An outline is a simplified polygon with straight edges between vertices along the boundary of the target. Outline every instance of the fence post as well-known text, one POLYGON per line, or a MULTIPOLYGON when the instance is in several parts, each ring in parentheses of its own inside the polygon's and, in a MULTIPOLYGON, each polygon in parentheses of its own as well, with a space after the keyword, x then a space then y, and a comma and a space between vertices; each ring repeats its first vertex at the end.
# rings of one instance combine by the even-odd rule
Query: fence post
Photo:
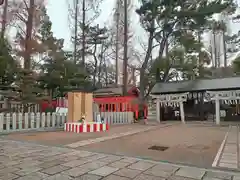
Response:
POLYGON ((129 123, 133 123, 134 119, 133 114, 133 112, 128 112, 128 121, 129 123))
POLYGON ((63 114, 60 114, 60 118, 61 116, 60 121, 61 119, 60 124, 61 127, 64 126, 65 118, 66 114, 65 116, 65 113, 61 113, 63 114))
POLYGON ((7 113, 6 116, 6 131, 10 131, 10 121, 11 117, 10 113, 7 113))
POLYGON ((118 124, 119 124, 120 116, 121 112, 117 112, 115 118, 115 123, 118 124))
POLYGON ((56 113, 52 113, 52 127, 55 127, 56 125, 56 113))
POLYGON ((24 113, 24 129, 28 129, 29 127, 29 120, 28 113, 24 113))
POLYGON ((12 130, 16 130, 16 124, 17 118, 16 113, 13 113, 12 116, 12 130))
POLYGON ((18 129, 21 130, 23 125, 23 114, 22 113, 18 113, 18 129))
POLYGON ((31 112, 31 104, 28 104, 28 112, 31 112))
POLYGON ((109 113, 111 112, 109 112, 105 114, 105 123, 109 123, 110 118, 109 114, 110 115, 109 113))
POLYGON ((41 127, 44 128, 45 128, 45 117, 46 119, 45 113, 42 113, 41 116, 41 127))
POLYGON ((65 123, 67 123, 67 114, 64 114, 64 121, 63 125, 64 127, 65 123))
POLYGON ((32 113, 30 113, 30 118, 31 126, 30 124, 31 129, 34 129, 35 125, 35 115, 32 111, 32 113))
POLYGON ((9 99, 5 98, 4 97, 3 106, 2 108, 7 109, 8 107, 8 100, 9 99))
POLYGON ((128 121, 128 115, 126 114, 128 114, 127 110, 124 114, 124 120, 125 124, 126 124, 130 123, 128 121))
POLYGON ((114 112, 109 112, 108 117, 108 124, 112 124, 112 113, 114 112))
POLYGON ((2 113, 0 113, 0 132, 3 132, 3 128, 4 120, 4 114, 2 113))
POLYGON ((56 127, 59 127, 60 125, 61 118, 59 113, 57 113, 56 120, 56 127))
POLYGON ((40 127, 41 122, 40 124, 41 118, 40 116, 42 115, 39 113, 40 112, 36 113, 36 128, 40 128, 40 127))
POLYGON ((130 112, 126 112, 125 115, 125 122, 128 124, 132 122, 129 122, 128 113, 130 112))
POLYGON ((113 124, 117 124, 117 122, 118 112, 114 112, 116 113, 113 113, 113 124))
POLYGON ((118 117, 118 112, 114 112, 116 113, 113 113, 113 119, 112 117, 113 122, 112 120, 113 124, 116 124, 118 122, 116 121, 118 117))
POLYGON ((122 117, 122 124, 126 124, 126 121, 125 116, 126 112, 125 111, 121 113, 123 114, 121 115, 122 117))
POLYGON ((122 115, 122 123, 125 124, 126 124, 126 120, 125 116, 126 112, 123 112, 122 115))
POLYGON ((51 112, 47 113, 47 127, 50 127, 51 117, 51 113, 49 113, 51 112))
POLYGON ((119 115, 119 123, 122 124, 123 124, 123 116, 124 112, 120 112, 119 115))

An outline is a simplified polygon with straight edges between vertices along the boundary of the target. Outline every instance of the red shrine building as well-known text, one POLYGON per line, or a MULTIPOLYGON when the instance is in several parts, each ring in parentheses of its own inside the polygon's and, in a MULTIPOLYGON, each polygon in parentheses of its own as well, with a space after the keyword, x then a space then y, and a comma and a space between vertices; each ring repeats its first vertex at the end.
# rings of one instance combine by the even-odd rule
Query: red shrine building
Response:
POLYGON ((138 100, 139 94, 139 90, 136 86, 130 85, 127 88, 128 94, 127 96, 123 96, 122 90, 122 86, 117 86, 102 88, 97 90, 93 92, 94 98, 94 103, 98 105, 100 113, 101 112, 119 112, 130 111, 134 112, 135 119, 138 119, 141 114, 145 117, 147 116, 147 107, 145 104, 144 108, 144 112, 141 113, 139 109, 138 100))
MULTIPOLYGON (((102 112, 121 112, 130 111, 134 113, 134 118, 138 120, 140 116, 146 118, 147 116, 147 105, 144 105, 143 110, 144 111, 140 111, 138 100, 139 94, 139 90, 136 86, 130 85, 127 88, 127 92, 128 92, 127 96, 123 96, 122 90, 122 86, 116 86, 101 88, 93 92, 93 103, 98 107, 97 111, 102 112)), ((66 95, 63 99, 62 97, 52 101, 51 107, 67 107, 67 93, 66 95)), ((45 111, 49 105, 49 102, 44 101, 42 104, 42 111, 45 111)), ((96 111, 96 109, 93 110, 96 111)))

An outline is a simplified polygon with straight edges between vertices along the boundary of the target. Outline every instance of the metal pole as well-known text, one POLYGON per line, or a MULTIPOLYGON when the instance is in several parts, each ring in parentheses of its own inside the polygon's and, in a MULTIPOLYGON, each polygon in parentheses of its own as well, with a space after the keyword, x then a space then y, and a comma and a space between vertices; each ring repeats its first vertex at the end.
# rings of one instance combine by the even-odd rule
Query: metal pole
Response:
POLYGON ((126 54, 128 54, 127 50, 128 46, 128 17, 128 3, 127 5, 128 1, 126 0, 124 0, 124 51, 123 68, 123 95, 127 95, 127 82, 128 78, 127 74, 128 74, 127 69, 128 59, 128 55, 126 54))

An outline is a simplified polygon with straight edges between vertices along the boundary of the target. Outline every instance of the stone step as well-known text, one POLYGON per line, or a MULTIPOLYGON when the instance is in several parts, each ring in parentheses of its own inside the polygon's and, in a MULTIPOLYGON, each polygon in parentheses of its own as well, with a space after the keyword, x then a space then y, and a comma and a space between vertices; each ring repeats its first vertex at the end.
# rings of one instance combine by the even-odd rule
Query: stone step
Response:
POLYGON ((150 113, 149 111, 148 115, 152 115, 150 114, 156 115, 158 113, 150 113))
POLYGON ((147 119, 156 119, 156 116, 148 116, 147 119))
POLYGON ((156 116, 156 114, 148 114, 148 116, 156 116))
POLYGON ((148 114, 156 114, 156 112, 148 112, 148 114))
POLYGON ((148 114, 148 117, 156 117, 156 114, 148 114))

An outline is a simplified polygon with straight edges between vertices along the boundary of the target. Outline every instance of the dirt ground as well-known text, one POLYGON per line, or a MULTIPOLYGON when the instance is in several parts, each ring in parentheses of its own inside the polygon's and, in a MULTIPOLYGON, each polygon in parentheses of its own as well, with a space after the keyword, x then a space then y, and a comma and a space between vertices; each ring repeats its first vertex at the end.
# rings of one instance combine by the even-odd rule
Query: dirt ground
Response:
MULTIPOLYGON (((186 164, 201 167, 211 167, 213 161, 228 129, 228 127, 220 127, 197 124, 172 124, 169 126, 160 125, 155 129, 140 133, 106 141, 92 144, 76 148, 79 149, 83 149, 89 151, 100 152, 121 155, 131 156, 163 161, 186 164), (152 146, 164 146, 169 148, 164 151, 154 150, 148 149, 152 146)), ((17 133, 6 135, 0 137, 6 139, 33 142, 41 144, 57 146, 62 146, 76 142, 100 137, 111 136, 111 135, 130 131, 140 129, 147 126, 136 124, 130 124, 132 125, 111 126, 109 131, 96 133, 85 133, 79 134, 60 131, 56 132, 45 132, 23 133, 17 133)))
POLYGON ((88 133, 83 133, 79 134, 75 133, 61 131, 51 132, 35 132, 19 133, 15 133, 3 136, 2 137, 7 139, 25 141, 38 143, 46 145, 55 145, 59 146, 85 140, 99 138, 97 137, 111 136, 111 135, 130 131, 140 129, 147 126, 136 124, 129 124, 131 125, 126 125, 110 126, 110 127, 109 131, 104 132, 88 133))
POLYGON ((157 129, 142 133, 107 141, 89 145, 77 149, 82 149, 92 151, 102 152, 115 154, 138 157, 171 162, 192 165, 200 167, 211 167, 213 161, 228 129, 227 127, 214 127, 198 125, 173 125, 175 126, 166 127, 157 129), (152 146, 164 146, 169 148, 164 151, 153 150, 147 149, 152 146))

